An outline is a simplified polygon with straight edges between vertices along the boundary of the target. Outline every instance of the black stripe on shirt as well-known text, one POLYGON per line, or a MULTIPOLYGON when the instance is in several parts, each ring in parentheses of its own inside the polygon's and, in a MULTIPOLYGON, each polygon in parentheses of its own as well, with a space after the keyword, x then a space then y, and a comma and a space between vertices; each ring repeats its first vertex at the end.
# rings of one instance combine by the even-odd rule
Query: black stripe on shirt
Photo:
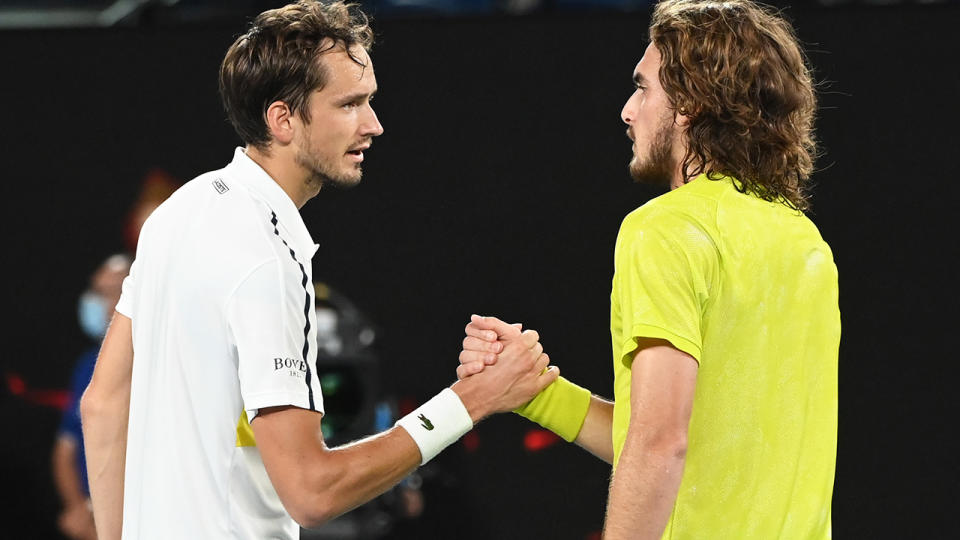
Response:
POLYGON ((311 384, 311 369, 308 361, 309 343, 308 333, 311 327, 309 319, 309 311, 313 303, 310 294, 307 284, 309 280, 303 264, 298 261, 294 251, 280 234, 277 227, 278 221, 275 212, 272 212, 271 222, 274 226, 274 232, 281 241, 287 247, 292 258, 298 265, 301 271, 302 276, 302 280, 301 284, 304 289, 305 295, 304 314, 305 318, 304 335, 304 342, 302 352, 304 362, 306 366, 306 372, 305 381, 308 389, 309 409, 315 411, 317 410, 315 405, 314 396, 311 384))

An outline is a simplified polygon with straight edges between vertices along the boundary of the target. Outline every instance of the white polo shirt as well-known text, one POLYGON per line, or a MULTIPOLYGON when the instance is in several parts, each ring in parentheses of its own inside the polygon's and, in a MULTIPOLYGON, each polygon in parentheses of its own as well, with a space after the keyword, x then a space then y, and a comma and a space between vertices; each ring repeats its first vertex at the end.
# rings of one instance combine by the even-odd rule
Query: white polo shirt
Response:
POLYGON ((316 321, 311 260, 317 250, 293 201, 240 147, 226 168, 203 174, 183 186, 151 214, 142 228, 135 261, 116 310, 132 319, 134 353, 124 489, 123 539, 299 538, 299 528, 284 509, 267 476, 256 446, 241 446, 238 424, 244 410, 251 421, 262 407, 289 405, 323 412, 322 394, 316 374, 316 321))

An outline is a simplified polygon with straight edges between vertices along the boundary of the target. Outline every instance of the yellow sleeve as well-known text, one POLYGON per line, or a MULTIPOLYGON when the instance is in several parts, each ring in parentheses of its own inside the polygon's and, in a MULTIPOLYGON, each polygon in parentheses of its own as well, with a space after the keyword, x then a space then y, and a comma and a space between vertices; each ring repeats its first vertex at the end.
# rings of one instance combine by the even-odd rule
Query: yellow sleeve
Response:
POLYGON ((629 215, 622 224, 615 251, 614 301, 618 302, 622 337, 620 361, 630 368, 639 337, 666 339, 676 348, 689 354, 700 363, 702 350, 702 314, 716 284, 719 270, 719 255, 713 240, 696 220, 674 209, 653 207, 648 205, 629 215))

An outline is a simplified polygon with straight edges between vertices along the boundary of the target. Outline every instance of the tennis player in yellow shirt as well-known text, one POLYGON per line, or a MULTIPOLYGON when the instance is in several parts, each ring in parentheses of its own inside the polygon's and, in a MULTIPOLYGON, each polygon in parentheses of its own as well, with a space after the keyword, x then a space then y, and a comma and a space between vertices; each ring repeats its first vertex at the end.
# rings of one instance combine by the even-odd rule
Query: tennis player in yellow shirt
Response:
MULTIPOLYGON (((635 210, 624 219, 616 243, 611 299, 614 401, 605 400, 561 377, 518 412, 613 465, 604 533, 605 539, 829 539, 837 437, 837 370, 840 333, 837 272, 830 249, 804 212, 808 207, 806 188, 815 155, 813 124, 816 102, 808 64, 791 26, 774 11, 747 0, 710 1, 664 0, 656 6, 650 26, 650 43, 632 75, 636 88, 620 113, 634 148, 629 171, 637 181, 669 185, 670 191, 635 210)), ((497 337, 510 327, 494 317, 474 317, 468 327, 458 375, 464 379, 496 361, 497 337)))

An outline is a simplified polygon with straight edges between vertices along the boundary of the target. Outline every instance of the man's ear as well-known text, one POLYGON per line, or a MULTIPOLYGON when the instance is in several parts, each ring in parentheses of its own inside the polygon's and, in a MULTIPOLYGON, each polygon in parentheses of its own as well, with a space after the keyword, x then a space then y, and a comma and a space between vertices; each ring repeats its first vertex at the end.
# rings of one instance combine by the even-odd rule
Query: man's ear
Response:
POLYGON ((269 105, 265 113, 265 121, 269 132, 273 139, 281 145, 285 145, 289 144, 293 141, 294 133, 294 128, 296 121, 293 112, 285 102, 281 101, 275 101, 269 105))
POLYGON ((688 127, 691 120, 696 114, 696 111, 691 110, 686 107, 682 106, 675 109, 675 117, 674 121, 676 125, 684 128, 688 127))

